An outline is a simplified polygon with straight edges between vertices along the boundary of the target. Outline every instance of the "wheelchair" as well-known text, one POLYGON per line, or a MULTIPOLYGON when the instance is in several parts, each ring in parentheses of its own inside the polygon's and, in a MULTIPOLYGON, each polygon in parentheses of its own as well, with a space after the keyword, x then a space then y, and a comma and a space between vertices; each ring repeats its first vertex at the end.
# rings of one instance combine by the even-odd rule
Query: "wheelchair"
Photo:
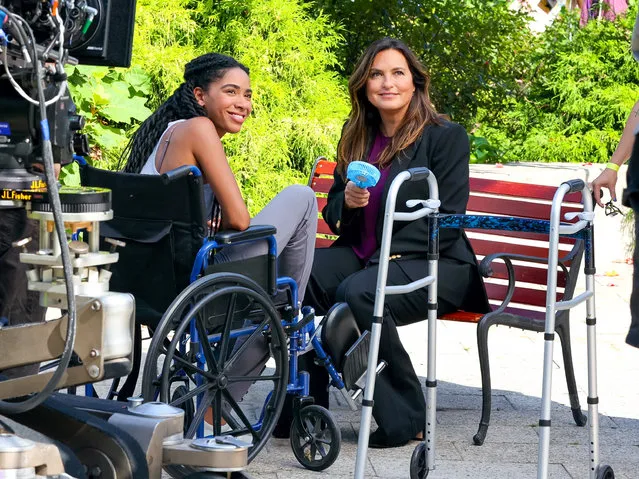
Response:
MULTIPOLYGON (((223 231, 210 238, 205 233, 206 216, 202 192, 202 178, 198 168, 184 166, 160 176, 152 176, 106 171, 83 165, 81 171, 82 185, 106 187, 112 190, 114 218, 102 226, 101 234, 113 244, 127 244, 119 252, 120 258, 112 270, 111 286, 113 290, 132 293, 136 300, 137 343, 134 370, 120 390, 114 384, 108 396, 124 399, 133 393, 141 363, 141 324, 152 333, 142 372, 142 395, 145 402, 159 400, 185 411, 184 433, 186 438, 232 436, 249 443, 248 462, 254 459, 267 442, 275 427, 287 394, 293 396, 294 417, 290 432, 292 450, 298 461, 307 469, 321 471, 333 464, 340 452, 341 432, 329 411, 315 404, 309 394, 309 374, 298 367, 298 356, 312 348, 331 378, 331 384, 342 391, 352 408, 363 387, 370 336, 367 331, 361 334, 348 307, 342 303, 333 307, 317 327, 312 308, 299 308, 295 281, 287 277, 278 277, 274 226, 252 226, 243 232, 223 231), (265 255, 238 262, 215 264, 214 254, 218 249, 254 241, 265 242, 265 255)), ((185 477, 197 471, 189 466, 168 466, 167 471, 174 477, 185 477)))

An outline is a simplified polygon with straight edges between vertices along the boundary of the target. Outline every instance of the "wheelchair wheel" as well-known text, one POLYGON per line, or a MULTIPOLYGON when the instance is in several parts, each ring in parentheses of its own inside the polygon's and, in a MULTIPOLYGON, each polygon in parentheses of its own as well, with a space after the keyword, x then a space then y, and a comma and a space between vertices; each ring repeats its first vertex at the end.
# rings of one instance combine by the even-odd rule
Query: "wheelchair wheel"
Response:
MULTIPOLYGON (((185 429, 185 437, 232 435, 253 443, 248 454, 249 463, 267 442, 275 426, 285 399, 288 374, 288 360, 287 341, 280 319, 268 296, 256 283, 244 276, 231 273, 217 273, 200 278, 185 289, 171 304, 154 333, 146 358, 143 376, 142 391, 145 401, 158 400, 182 408, 189 403, 196 402, 192 419, 185 429)), ((182 478, 197 471, 193 468, 182 466, 168 466, 167 471, 174 477, 182 478)))
POLYGON ((179 403, 178 407, 184 411, 184 432, 188 432, 188 428, 193 421, 195 410, 193 397, 184 401, 185 402, 180 402, 180 399, 188 394, 189 391, 187 385, 179 385, 173 392, 171 398, 171 404, 179 403))
POLYGON ((411 457, 410 464, 410 479, 425 479, 428 475, 429 471, 426 465, 426 445, 424 442, 420 442, 415 448, 411 457))
POLYGON ((323 407, 316 405, 309 405, 299 410, 299 417, 294 420, 291 426, 290 440, 293 453, 301 465, 310 470, 321 471, 331 466, 338 457, 341 446, 341 432, 329 411, 323 407))

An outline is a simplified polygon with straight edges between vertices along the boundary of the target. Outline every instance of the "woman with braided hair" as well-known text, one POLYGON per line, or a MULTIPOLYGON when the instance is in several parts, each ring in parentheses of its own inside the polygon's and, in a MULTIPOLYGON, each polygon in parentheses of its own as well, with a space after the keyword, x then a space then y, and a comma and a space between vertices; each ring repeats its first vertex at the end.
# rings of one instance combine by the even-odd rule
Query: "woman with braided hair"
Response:
MULTIPOLYGON (((245 230, 251 225, 274 225, 277 231, 278 275, 291 277, 297 282, 299 302, 303 300, 313 261, 317 222, 317 204, 313 190, 306 186, 293 185, 284 189, 259 213, 251 219, 237 182, 227 160, 221 138, 228 133, 238 133, 252 110, 251 91, 248 68, 231 57, 213 52, 193 59, 185 66, 184 81, 175 91, 137 130, 123 156, 128 158, 124 172, 159 175, 184 165, 192 165, 200 168, 205 182, 204 192, 207 211, 211 212, 209 226, 211 236, 218 230, 245 230)), ((232 371, 237 376, 252 376, 259 375, 269 357, 269 348, 265 338, 258 338, 252 342, 232 371)), ((268 248, 265 241, 227 246, 215 254, 214 263, 237 261, 265 254, 268 248)), ((246 392, 250 385, 244 381, 229 386, 232 396, 238 401, 246 392)), ((207 422, 212 423, 212 412, 210 407, 205 416, 207 422)))
MULTIPOLYGON (((217 229, 245 230, 251 224, 266 224, 275 226, 278 252, 278 272, 280 276, 289 276, 296 280, 299 290, 299 301, 303 299, 312 266, 317 219, 317 206, 313 191, 306 186, 292 185, 280 192, 261 212, 251 219, 237 183, 228 163, 221 140, 226 133, 238 133, 252 110, 249 69, 231 57, 215 53, 208 53, 194 59, 185 66, 184 82, 175 91, 138 129, 124 154, 129 156, 123 171, 146 174, 161 174, 183 165, 194 165, 202 171, 205 182, 205 197, 207 208, 211 213, 209 224, 214 234, 217 229)), ((266 250, 265 242, 229 246, 215 255, 215 263, 240 260, 264 254, 266 250)))

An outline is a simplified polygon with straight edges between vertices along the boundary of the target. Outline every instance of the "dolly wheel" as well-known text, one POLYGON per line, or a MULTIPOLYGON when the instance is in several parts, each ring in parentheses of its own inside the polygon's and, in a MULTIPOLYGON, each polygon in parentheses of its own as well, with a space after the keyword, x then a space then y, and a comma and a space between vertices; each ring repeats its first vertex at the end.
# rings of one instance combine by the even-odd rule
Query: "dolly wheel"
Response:
POLYGON ((426 446, 425 442, 420 442, 416 447, 411 457, 410 464, 410 479, 425 479, 428 475, 429 471, 426 465, 426 446))

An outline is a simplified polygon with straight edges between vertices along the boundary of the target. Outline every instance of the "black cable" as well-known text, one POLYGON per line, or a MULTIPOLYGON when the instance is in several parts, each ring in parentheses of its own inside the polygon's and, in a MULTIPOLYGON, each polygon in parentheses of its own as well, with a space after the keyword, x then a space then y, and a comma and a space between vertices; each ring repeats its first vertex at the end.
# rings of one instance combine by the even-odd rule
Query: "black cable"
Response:
POLYGON ((60 245, 67 297, 68 323, 64 349, 60 359, 60 364, 42 391, 36 393, 26 400, 18 402, 12 402, 0 400, 0 412, 7 414, 19 414, 34 408, 41 404, 54 392, 66 370, 72 357, 76 331, 76 305, 72 278, 73 274, 71 261, 62 214, 62 209, 54 169, 52 150, 46 113, 45 97, 42 82, 43 78, 41 65, 36 53, 36 44, 32 29, 21 17, 11 14, 21 20, 31 40, 35 55, 33 59, 36 78, 42 134, 43 161, 49 199, 54 219, 54 222, 60 245))

